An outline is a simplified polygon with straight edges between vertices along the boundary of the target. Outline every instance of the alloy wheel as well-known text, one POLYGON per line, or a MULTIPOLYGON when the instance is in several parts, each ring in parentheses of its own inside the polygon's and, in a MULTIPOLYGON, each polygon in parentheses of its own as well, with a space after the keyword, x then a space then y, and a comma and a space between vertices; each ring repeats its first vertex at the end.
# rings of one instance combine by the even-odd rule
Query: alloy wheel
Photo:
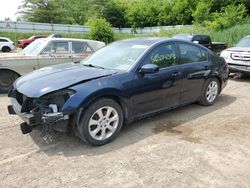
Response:
POLYGON ((104 106, 106 107, 102 107, 95 111, 91 118, 90 118, 88 126, 89 132, 92 138, 93 138, 96 140, 102 141, 107 139, 111 137, 116 131, 118 127, 119 123, 119 116, 117 110, 112 107, 108 106, 104 106))
POLYGON ((218 85, 216 81, 211 81, 213 82, 210 82, 207 88, 206 95, 207 101, 210 103, 212 103, 216 98, 218 94, 218 85))

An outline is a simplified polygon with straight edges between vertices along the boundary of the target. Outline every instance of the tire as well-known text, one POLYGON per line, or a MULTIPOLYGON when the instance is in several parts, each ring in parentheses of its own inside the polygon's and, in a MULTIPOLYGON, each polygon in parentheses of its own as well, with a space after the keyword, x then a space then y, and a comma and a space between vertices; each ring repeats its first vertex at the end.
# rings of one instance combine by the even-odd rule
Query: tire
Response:
POLYGON ((5 45, 2 49, 2 52, 10 52, 11 51, 10 47, 6 46, 5 45))
POLYGON ((7 93, 10 89, 12 86, 12 85, 14 82, 18 77, 18 75, 16 73, 8 71, 0 71, 0 93, 7 93))
POLYGON ((78 125, 77 124, 77 129, 79 133, 79 137, 84 141, 89 144, 96 146, 98 146, 106 144, 112 141, 118 134, 123 124, 123 112, 119 104, 115 101, 111 99, 107 98, 103 98, 96 101, 89 106, 80 116, 80 121, 78 125), (109 115, 107 114, 109 111, 109 115))
POLYGON ((199 102, 200 104, 205 106, 209 106, 214 104, 219 94, 220 90, 220 83, 218 79, 216 78, 210 78, 212 79, 208 79, 205 84, 204 88, 202 92, 202 97, 200 101, 199 102))

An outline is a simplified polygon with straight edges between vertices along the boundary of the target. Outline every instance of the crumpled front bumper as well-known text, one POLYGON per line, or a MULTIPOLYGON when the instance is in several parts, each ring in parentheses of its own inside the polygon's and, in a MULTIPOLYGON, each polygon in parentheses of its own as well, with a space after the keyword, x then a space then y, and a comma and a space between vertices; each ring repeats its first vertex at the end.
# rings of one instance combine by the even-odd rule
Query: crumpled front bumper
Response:
POLYGON ((11 105, 8 106, 8 111, 10 115, 17 115, 25 122, 20 124, 21 128, 23 134, 26 134, 32 131, 33 128, 40 125, 44 127, 49 132, 52 130, 56 130, 64 132, 67 128, 69 116, 65 115, 61 112, 50 113, 46 114, 42 114, 39 112, 21 112, 22 107, 18 102, 16 98, 10 96, 11 105))

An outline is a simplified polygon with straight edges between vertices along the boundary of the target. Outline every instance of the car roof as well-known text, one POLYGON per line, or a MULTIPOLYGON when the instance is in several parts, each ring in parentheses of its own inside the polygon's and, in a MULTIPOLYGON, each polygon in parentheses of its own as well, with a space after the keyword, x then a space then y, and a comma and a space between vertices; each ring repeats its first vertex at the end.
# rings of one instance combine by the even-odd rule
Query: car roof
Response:
POLYGON ((105 46, 105 43, 100 41, 91 40, 87 39, 83 39, 69 38, 41 38, 36 40, 46 41, 44 42, 59 41, 69 41, 84 42, 88 43, 92 49, 93 48, 94 50, 98 50, 98 49, 105 46))
POLYGON ((158 43, 166 41, 171 40, 170 38, 157 37, 153 37, 149 38, 150 37, 146 38, 137 38, 127 39, 115 42, 113 42, 118 44, 121 43, 128 43, 136 45, 143 45, 150 46, 155 44, 158 43))
POLYGON ((9 40, 11 39, 4 37, 0 37, 0 39, 4 39, 9 40))
MULTIPOLYGON (((42 38, 37 40, 51 41, 76 41, 89 42, 94 41, 96 40, 83 39, 69 38, 42 38)), ((101 41, 96 41, 99 42, 101 41)))
POLYGON ((178 35, 174 35, 177 36, 209 36, 205 34, 176 34, 178 35))

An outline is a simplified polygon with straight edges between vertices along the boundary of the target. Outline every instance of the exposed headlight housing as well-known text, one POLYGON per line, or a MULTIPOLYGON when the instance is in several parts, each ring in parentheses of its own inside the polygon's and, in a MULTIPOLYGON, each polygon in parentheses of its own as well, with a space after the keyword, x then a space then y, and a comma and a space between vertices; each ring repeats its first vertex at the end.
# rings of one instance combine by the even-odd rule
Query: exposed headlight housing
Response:
POLYGON ((45 95, 41 98, 46 99, 53 98, 59 96, 64 96, 69 98, 70 97, 72 96, 77 92, 71 89, 62 89, 64 90, 59 90, 45 95))

